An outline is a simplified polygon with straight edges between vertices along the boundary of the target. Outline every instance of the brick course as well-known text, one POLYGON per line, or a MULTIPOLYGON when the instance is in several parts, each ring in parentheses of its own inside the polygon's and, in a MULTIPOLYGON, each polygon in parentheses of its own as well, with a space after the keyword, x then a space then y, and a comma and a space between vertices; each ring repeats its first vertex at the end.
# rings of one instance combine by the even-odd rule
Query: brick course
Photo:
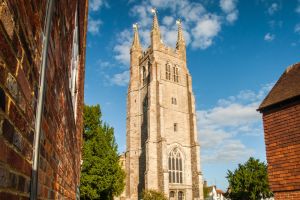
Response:
POLYGON ((276 192, 275 195, 275 199, 278 200, 299 200, 300 198, 300 191, 287 191, 283 192, 276 192))
POLYGON ((263 120, 265 133, 266 153, 267 151, 268 169, 269 181, 272 189, 274 192, 296 190, 300 190, 300 102, 298 104, 287 107, 263 114, 263 120))
MULTIPOLYGON (((49 40, 48 59, 46 74, 46 85, 44 111, 43 112, 39 173, 39 187, 38 191, 39 199, 57 199, 66 198, 75 199, 76 189, 79 185, 82 135, 82 120, 84 77, 88 0, 62 0, 56 2, 52 22, 52 28, 49 40), (78 90, 78 95, 76 111, 77 116, 75 121, 68 79, 70 71, 72 46, 76 6, 78 2, 79 50, 79 60, 77 86, 78 90)), ((44 20, 46 12, 46 0, 0 0, 0 131, 0 199, 28 199, 30 195, 30 185, 36 109, 39 87, 44 20)))

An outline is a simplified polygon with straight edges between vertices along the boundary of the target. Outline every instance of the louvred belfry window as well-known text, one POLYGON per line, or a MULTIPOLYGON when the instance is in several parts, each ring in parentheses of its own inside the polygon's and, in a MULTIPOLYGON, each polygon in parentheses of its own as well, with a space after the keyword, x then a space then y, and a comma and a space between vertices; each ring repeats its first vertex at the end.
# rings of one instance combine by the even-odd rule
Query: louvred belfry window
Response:
POLYGON ((178 84, 179 80, 178 69, 178 67, 173 67, 173 78, 174 82, 177 82, 178 84))
POLYGON ((170 64, 166 64, 166 79, 169 80, 171 79, 171 68, 170 64))

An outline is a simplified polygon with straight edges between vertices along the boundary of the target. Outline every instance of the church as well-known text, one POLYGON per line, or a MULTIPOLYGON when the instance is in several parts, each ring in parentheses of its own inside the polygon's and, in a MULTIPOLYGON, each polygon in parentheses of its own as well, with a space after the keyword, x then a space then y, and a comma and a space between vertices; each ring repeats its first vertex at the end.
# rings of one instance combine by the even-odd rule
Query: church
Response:
POLYGON ((153 16, 153 21, 151 33, 150 45, 144 52, 140 43, 137 25, 134 25, 134 36, 130 52, 130 79, 128 88, 127 101, 126 142, 127 147, 125 155, 126 187, 124 193, 125 199, 136 200, 141 199, 142 190, 154 190, 162 192, 171 200, 203 200, 203 189, 202 174, 200 164, 200 148, 197 137, 195 105, 195 100, 192 89, 192 79, 187 67, 186 58, 186 47, 181 22, 177 20, 178 28, 178 37, 175 49, 168 47, 162 42, 159 24, 156 11, 154 9, 153 16))

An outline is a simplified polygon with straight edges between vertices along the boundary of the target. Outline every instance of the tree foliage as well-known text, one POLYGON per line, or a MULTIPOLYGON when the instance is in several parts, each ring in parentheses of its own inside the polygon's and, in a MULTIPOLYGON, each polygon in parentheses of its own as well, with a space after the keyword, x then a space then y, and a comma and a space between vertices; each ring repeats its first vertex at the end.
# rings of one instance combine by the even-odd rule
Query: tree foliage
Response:
POLYGON ((82 199, 98 199, 109 200, 113 199, 113 196, 118 196, 123 191, 125 184, 124 180, 125 178, 125 173, 122 169, 119 162, 119 158, 117 150, 117 145, 114 136, 114 129, 101 121, 101 114, 100 105, 94 106, 84 106, 84 113, 83 148, 82 152, 83 162, 81 172, 81 177, 80 194, 82 199))
POLYGON ((164 193, 154 190, 144 190, 142 194, 142 199, 145 200, 167 200, 167 199, 164 194, 164 193))
POLYGON ((228 169, 227 177, 229 184, 229 188, 228 197, 234 200, 257 200, 263 198, 268 198, 274 196, 270 190, 268 181, 267 168, 266 164, 252 157, 250 157, 248 161, 244 164, 239 164, 237 169, 233 172, 228 169))
POLYGON ((208 198, 209 196, 209 192, 210 192, 208 187, 207 186, 203 186, 203 193, 204 199, 208 198))

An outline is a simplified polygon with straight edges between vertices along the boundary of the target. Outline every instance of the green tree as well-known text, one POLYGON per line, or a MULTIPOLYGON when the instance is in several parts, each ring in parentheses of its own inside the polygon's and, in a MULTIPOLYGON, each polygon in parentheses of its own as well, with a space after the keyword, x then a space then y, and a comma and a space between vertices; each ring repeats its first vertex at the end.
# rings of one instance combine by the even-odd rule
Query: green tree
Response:
POLYGON ((228 197, 234 200, 257 200, 263 198, 268 198, 273 196, 273 195, 269 187, 267 171, 267 165, 263 162, 261 162, 257 159, 250 157, 248 161, 244 164, 239 164, 237 169, 233 172, 228 169, 227 177, 229 184, 229 188, 228 197))
POLYGON ((210 192, 208 187, 207 186, 203 186, 203 193, 204 199, 209 197, 209 192, 210 192))
POLYGON ((145 200, 167 200, 167 199, 163 193, 158 191, 152 190, 144 190, 142 194, 142 199, 145 200))
POLYGON ((114 136, 114 129, 101 121, 101 114, 100 105, 94 106, 84 106, 84 115, 83 146, 82 152, 83 162, 81 171, 80 190, 81 199, 96 199, 111 200, 115 196, 120 195, 124 188, 125 184, 124 180, 125 178, 125 173, 122 169, 119 162, 119 158, 117 150, 117 145, 114 136))

